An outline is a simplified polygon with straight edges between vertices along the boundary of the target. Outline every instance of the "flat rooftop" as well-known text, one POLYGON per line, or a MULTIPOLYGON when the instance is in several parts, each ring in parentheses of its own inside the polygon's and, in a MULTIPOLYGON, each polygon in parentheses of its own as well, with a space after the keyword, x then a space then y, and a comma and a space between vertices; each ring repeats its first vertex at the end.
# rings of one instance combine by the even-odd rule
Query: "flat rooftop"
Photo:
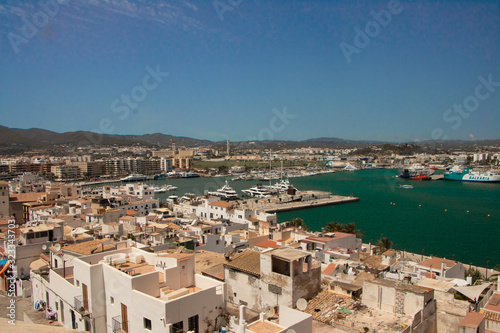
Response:
POLYGON ((412 285, 406 284, 396 281, 385 279, 375 279, 371 280, 367 280, 366 283, 371 283, 380 285, 388 287, 392 287, 398 289, 415 293, 423 294, 425 293, 433 290, 432 288, 428 288, 412 285))
POLYGON ((310 253, 307 253, 289 248, 278 248, 280 249, 275 249, 268 252, 266 252, 263 254, 271 255, 275 256, 281 259, 289 261, 293 261, 310 256, 310 253))
POLYGON ((253 324, 252 324, 247 327, 247 330, 256 333, 275 333, 279 332, 283 330, 283 327, 277 325, 273 323, 264 321, 259 321, 253 324))

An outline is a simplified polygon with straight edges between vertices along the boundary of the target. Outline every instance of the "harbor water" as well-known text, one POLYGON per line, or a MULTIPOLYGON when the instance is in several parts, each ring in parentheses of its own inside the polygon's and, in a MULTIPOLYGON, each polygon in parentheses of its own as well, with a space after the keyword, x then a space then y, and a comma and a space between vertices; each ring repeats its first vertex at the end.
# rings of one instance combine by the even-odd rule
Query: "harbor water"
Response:
MULTIPOLYGON (((500 183, 484 183, 456 182, 440 180, 430 181, 407 180, 398 178, 398 170, 388 169, 374 169, 355 172, 341 172, 307 177, 291 178, 290 182, 300 190, 321 190, 344 196, 353 195, 360 198, 359 202, 279 213, 278 222, 287 221, 300 216, 313 231, 318 231, 328 223, 333 221, 343 223, 355 222, 364 235, 363 241, 375 243, 382 235, 392 240, 397 249, 437 256, 485 267, 487 262, 490 269, 500 263, 500 183), (400 188, 405 184, 413 185, 412 189, 400 188)), ((164 193, 157 195, 163 201, 170 195, 182 196, 187 191, 201 196, 207 190, 215 190, 224 184, 225 178, 193 178, 189 179, 174 179, 153 181, 159 185, 168 183, 178 187, 177 191, 164 193)), ((228 178, 229 183, 241 196, 241 190, 255 185, 257 181, 232 181, 228 178)))

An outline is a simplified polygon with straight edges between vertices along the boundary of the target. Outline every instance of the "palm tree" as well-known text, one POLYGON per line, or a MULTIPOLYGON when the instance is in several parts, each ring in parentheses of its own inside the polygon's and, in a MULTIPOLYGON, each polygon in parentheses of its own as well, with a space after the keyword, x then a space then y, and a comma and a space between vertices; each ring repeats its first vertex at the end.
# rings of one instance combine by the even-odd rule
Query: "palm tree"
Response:
POLYGON ((290 226, 294 227, 298 227, 304 229, 302 230, 309 231, 310 229, 310 227, 305 224, 303 219, 298 217, 290 221, 290 226))
POLYGON ((376 244, 377 248, 377 252, 380 254, 392 248, 393 242, 388 239, 388 237, 381 237, 377 242, 376 244))
POLYGON ((338 232, 342 231, 342 225, 337 222, 329 222, 323 229, 324 232, 327 233, 334 232, 338 232))
POLYGON ((351 222, 343 226, 343 232, 347 233, 356 234, 356 224, 353 222, 351 222))

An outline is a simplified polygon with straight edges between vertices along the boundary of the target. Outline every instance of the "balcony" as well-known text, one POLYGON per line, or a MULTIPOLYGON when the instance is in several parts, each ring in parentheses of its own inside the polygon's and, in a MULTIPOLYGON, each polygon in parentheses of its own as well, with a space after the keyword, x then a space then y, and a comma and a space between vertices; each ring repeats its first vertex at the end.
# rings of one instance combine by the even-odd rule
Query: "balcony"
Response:
POLYGON ((88 310, 84 307, 83 297, 81 294, 80 296, 76 296, 74 299, 74 306, 76 311, 82 315, 84 315, 88 314, 88 310))
POLYGON ((122 323, 121 316, 116 316, 112 318, 112 329, 113 333, 119 333, 123 332, 122 329, 122 323))

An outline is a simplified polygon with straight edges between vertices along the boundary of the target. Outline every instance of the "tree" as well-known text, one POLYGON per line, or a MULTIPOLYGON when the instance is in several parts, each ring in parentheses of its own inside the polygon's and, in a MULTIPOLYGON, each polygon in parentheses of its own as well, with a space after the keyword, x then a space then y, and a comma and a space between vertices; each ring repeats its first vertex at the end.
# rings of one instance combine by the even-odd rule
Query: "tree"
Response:
POLYGON ((483 279, 483 276, 480 271, 476 269, 471 267, 472 268, 467 269, 466 272, 466 276, 471 276, 472 278, 472 286, 478 280, 483 279))
POLYGON ((377 248, 377 252, 380 254, 392 248, 393 244, 394 243, 387 238, 389 237, 381 237, 377 242, 376 244, 377 248))
POLYGON ((290 221, 290 226, 295 227, 301 228, 304 230, 309 231, 310 229, 310 227, 305 224, 303 219, 298 217, 290 221))
POLYGON ((342 232, 346 233, 355 234, 357 238, 361 238, 364 236, 363 235, 361 231, 362 230, 356 229, 356 223, 352 222, 351 222, 347 224, 341 224, 337 222, 330 222, 324 227, 323 228, 323 232, 327 233, 334 232, 342 232))
POLYGON ((323 226, 323 231, 327 233, 334 232, 338 232, 342 231, 342 226, 340 223, 336 222, 329 222, 324 228, 323 226))

